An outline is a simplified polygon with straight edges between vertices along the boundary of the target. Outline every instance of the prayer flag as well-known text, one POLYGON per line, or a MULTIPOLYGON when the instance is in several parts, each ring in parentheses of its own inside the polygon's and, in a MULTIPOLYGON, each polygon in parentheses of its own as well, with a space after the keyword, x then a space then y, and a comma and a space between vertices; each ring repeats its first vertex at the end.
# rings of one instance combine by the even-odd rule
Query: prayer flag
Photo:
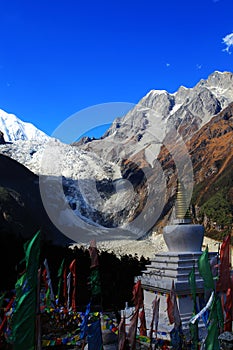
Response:
POLYGON ((14 301, 14 297, 13 296, 7 305, 5 309, 4 307, 4 316, 2 321, 0 325, 0 336, 6 324, 7 320, 7 316, 6 314, 10 309, 11 308, 14 301))
POLYGON ((232 328, 233 312, 233 278, 231 278, 231 285, 228 289, 226 293, 226 300, 224 304, 225 318, 224 327, 224 331, 227 331, 232 332, 232 328))
POLYGON ((84 317, 80 326, 80 339, 84 339, 87 335, 88 325, 88 320, 90 312, 90 303, 87 304, 89 305, 87 305, 84 317))
MULTIPOLYGON (((206 311, 210 309, 214 299, 214 292, 213 290, 208 301, 204 307, 199 311, 199 313, 194 316, 192 316, 191 320, 190 318, 190 322, 194 324, 198 318, 202 317, 202 315, 206 313, 206 311)), ((207 322, 204 323, 207 325, 207 322)))
POLYGON ((219 342, 218 338, 219 334, 217 320, 213 320, 208 327, 208 333, 205 342, 205 349, 208 350, 219 350, 220 348, 219 342))
POLYGON ((154 327, 155 325, 155 336, 157 339, 157 333, 159 317, 159 309, 160 299, 156 296, 153 302, 152 303, 152 319, 150 327, 150 334, 149 334, 151 345, 152 343, 153 333, 154 327))
POLYGON ((175 350, 181 350, 183 348, 182 345, 182 340, 183 334, 182 330, 181 325, 177 327, 175 325, 174 327, 171 331, 170 334, 172 349, 175 350))
POLYGON ((67 288, 67 309, 70 309, 70 295, 71 279, 71 272, 69 272, 67 276, 67 282, 66 280, 67 288))
POLYGON ((45 257, 44 264, 45 268, 44 273, 44 277, 46 280, 47 287, 46 296, 46 303, 47 307, 54 306, 53 304, 54 300, 54 295, 53 290, 52 283, 50 275, 50 272, 47 259, 45 257))
POLYGON ((76 311, 76 286, 77 282, 76 269, 76 259, 74 259, 70 264, 69 268, 72 275, 72 282, 73 280, 72 287, 72 297, 71 306, 74 311, 76 311))
POLYGON ((223 317, 221 311, 221 306, 219 298, 215 295, 212 303, 209 318, 208 332, 207 336, 205 340, 205 349, 208 350, 219 350, 220 346, 218 337, 219 337, 220 330, 219 326, 222 326, 223 321, 223 317))
POLYGON ((99 266, 98 255, 98 251, 96 247, 96 242, 95 240, 92 240, 90 241, 89 252, 91 260, 90 270, 91 268, 90 277, 91 292, 92 296, 96 296, 100 294, 101 294, 101 286, 100 275, 99 266))
POLYGON ((137 328, 138 320, 139 310, 140 309, 136 308, 132 317, 131 316, 130 323, 128 333, 128 337, 130 348, 130 350, 135 350, 136 348, 136 342, 137 328))
POLYGON ((90 241, 89 252, 91 260, 91 263, 90 268, 93 268, 99 266, 98 255, 98 251, 96 245, 96 241, 94 240, 92 240, 90 241))
POLYGON ((14 350, 34 350, 36 342, 35 336, 37 301, 37 290, 40 247, 40 231, 38 231, 31 240, 24 245, 26 268, 25 272, 18 280, 15 286, 16 290, 15 307, 11 320, 11 325, 12 333, 10 339, 12 341, 14 350))
POLYGON ((141 286, 141 280, 139 279, 135 284, 133 287, 133 292, 132 290, 133 296, 132 301, 134 302, 135 308, 142 308, 143 306, 143 301, 144 299, 143 294, 143 290, 141 286))
MULTIPOLYGON (((200 310, 204 309, 206 310, 201 314, 202 321, 204 322, 206 328, 207 328, 209 315, 209 309, 205 309, 205 308, 206 304, 206 299, 204 295, 199 295, 199 306, 200 310)), ((212 293, 214 294, 214 290, 212 293)))
POLYGON ((215 253, 217 254, 215 255, 212 257, 211 257, 210 261, 210 265, 213 278, 216 279, 218 275, 219 258, 219 253, 215 253))
POLYGON ((230 286, 230 242, 231 236, 229 233, 224 239, 221 245, 220 250, 220 255, 219 274, 219 278, 217 281, 216 288, 217 292, 223 292, 227 290, 230 286))
MULTIPOLYGON (((221 304, 219 297, 216 294, 212 299, 212 303, 210 307, 210 312, 208 322, 208 332, 207 336, 205 340, 205 349, 208 350, 219 350, 220 346, 218 338, 220 333, 220 330, 223 329, 223 316, 221 304)), ((214 293, 213 291, 212 294, 214 293)))
POLYGON ((98 320, 92 323, 91 324, 88 328, 87 340, 88 346, 88 350, 102 350, 103 348, 103 342, 102 338, 101 323, 99 318, 98 320))
POLYGON ((177 303, 176 292, 175 294, 174 283, 174 279, 172 282, 172 287, 170 293, 168 294, 167 301, 167 311, 170 324, 175 323, 175 327, 179 327, 181 324, 181 320, 177 303))
POLYGON ((1 296, 0 299, 0 309, 2 307, 6 293, 5 291, 1 296))
POLYGON ((145 314, 144 305, 143 307, 139 314, 140 324, 139 330, 139 334, 142 336, 147 336, 146 321, 145 314))
POLYGON ((223 311, 221 303, 221 301, 218 295, 216 295, 216 307, 218 322, 220 332, 224 331, 223 330, 224 324, 224 318, 223 311))
POLYGON ((126 337, 125 320, 125 314, 123 310, 123 316, 122 314, 121 320, 118 327, 118 350, 126 350, 126 337))
POLYGON ((189 274, 189 281, 192 297, 194 305, 193 309, 195 310, 193 310, 196 314, 196 284, 195 273, 195 269, 194 266, 189 274))
POLYGON ((198 266, 199 272, 203 279, 204 283, 204 287, 207 289, 214 289, 214 283, 213 276, 211 270, 208 254, 208 245, 201 255, 198 260, 198 266))
POLYGON ((47 273, 45 266, 42 273, 42 277, 43 281, 46 291, 47 291, 48 287, 47 274, 47 273))
POLYGON ((57 275, 58 279, 58 286, 57 295, 59 301, 60 299, 61 293, 61 289, 63 277, 63 272, 65 259, 63 259, 59 268, 58 271, 57 275))
POLYGON ((92 295, 96 295, 95 296, 101 293, 101 287, 100 276, 99 269, 98 268, 94 268, 91 270, 90 277, 91 291, 92 295))

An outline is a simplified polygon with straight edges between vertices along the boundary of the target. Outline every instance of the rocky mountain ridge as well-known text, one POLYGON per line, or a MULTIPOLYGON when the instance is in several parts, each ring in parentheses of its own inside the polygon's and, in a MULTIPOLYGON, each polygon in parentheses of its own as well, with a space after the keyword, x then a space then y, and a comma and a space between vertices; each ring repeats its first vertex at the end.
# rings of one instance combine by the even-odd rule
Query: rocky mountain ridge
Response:
MULTIPOLYGON (((141 151, 147 148, 147 154, 149 153, 148 148, 157 156, 160 149, 157 144, 161 144, 168 133, 171 126, 175 127, 185 141, 189 138, 215 115, 227 106, 233 101, 233 74, 229 72, 222 72, 214 71, 206 80, 202 79, 198 84, 192 88, 186 88, 181 86, 176 93, 171 94, 164 90, 152 90, 136 104, 134 108, 127 113, 124 117, 116 119, 101 140, 94 140, 83 145, 83 149, 90 150, 102 155, 106 159, 112 159, 116 160, 120 157, 123 159, 126 147, 128 157, 141 151), (117 145, 117 153, 115 149, 117 145)), ((150 163, 149 155, 147 161, 150 163)))

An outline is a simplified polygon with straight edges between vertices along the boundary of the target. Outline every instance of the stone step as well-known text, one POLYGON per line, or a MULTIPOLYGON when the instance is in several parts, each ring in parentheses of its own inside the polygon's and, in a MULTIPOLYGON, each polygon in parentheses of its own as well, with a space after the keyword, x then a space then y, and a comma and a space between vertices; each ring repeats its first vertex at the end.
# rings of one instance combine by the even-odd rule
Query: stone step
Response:
MULTIPOLYGON (((148 271, 150 273, 154 271, 164 271, 175 270, 179 272, 182 271, 189 273, 190 273, 193 267, 194 266, 180 266, 176 264, 167 265, 159 265, 151 267, 149 267, 145 270, 142 271, 144 272, 148 271)), ((198 274, 198 272, 199 272, 197 267, 195 267, 195 273, 198 274)))
MULTIPOLYGON (((172 285, 172 281, 174 281, 174 285, 176 293, 183 294, 191 294, 190 285, 187 279, 187 278, 183 280, 178 280, 172 277, 173 276, 169 277, 167 276, 162 278, 159 276, 154 275, 156 276, 150 277, 146 277, 142 278, 141 283, 142 283, 142 287, 147 290, 148 289, 153 291, 159 291, 170 292, 172 285)), ((196 280, 196 286, 197 292, 199 291, 203 291, 203 280, 199 279, 200 280, 196 280)))
MULTIPOLYGON (((186 282, 188 286, 189 282, 188 281, 187 275, 180 275, 178 276, 174 274, 170 273, 165 276, 161 276, 160 274, 147 275, 146 274, 142 276, 141 283, 144 284, 144 280, 146 280, 151 279, 151 283, 153 280, 154 282, 157 280, 168 280, 172 281, 173 279, 176 283, 179 282, 186 282)), ((196 278, 196 284, 203 284, 203 280, 200 276, 199 278, 196 278)))
MULTIPOLYGON (((190 274, 191 270, 190 268, 182 268, 178 267, 160 268, 158 266, 158 268, 143 270, 142 272, 142 276, 149 275, 147 276, 152 276, 157 275, 163 277, 167 276, 174 277, 180 277, 185 276, 183 277, 188 278, 189 274, 190 274)), ((196 279, 200 279, 201 277, 199 273, 200 272, 196 270, 195 273, 195 277, 196 279)))
POLYGON ((169 266, 190 267, 191 269, 194 265, 196 268, 198 263, 197 260, 161 260, 154 260, 151 264, 147 264, 146 267, 147 268, 153 268, 159 266, 164 266, 162 267, 169 266))
MULTIPOLYGON (((153 259, 150 259, 151 263, 146 266, 150 266, 157 263, 164 263, 162 264, 170 263, 189 264, 197 263, 198 260, 202 253, 203 252, 195 253, 177 253, 167 252, 163 253, 157 253, 153 259)), ((215 256, 216 256, 217 252, 209 252, 209 259, 210 259, 215 256)))

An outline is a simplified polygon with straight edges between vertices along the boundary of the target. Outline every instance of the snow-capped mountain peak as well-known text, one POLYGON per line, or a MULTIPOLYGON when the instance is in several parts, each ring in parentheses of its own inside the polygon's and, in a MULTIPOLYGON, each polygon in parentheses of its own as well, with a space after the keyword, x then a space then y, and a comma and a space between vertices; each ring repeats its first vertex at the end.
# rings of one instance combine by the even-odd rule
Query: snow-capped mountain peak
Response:
POLYGON ((26 122, 24 122, 17 117, 16 115, 12 114, 10 114, 1 109, 0 110, 0 131, 2 131, 4 135, 4 140, 7 142, 13 142, 19 140, 31 140, 44 141, 50 139, 51 138, 47 135, 42 131, 36 128, 33 124, 26 122))

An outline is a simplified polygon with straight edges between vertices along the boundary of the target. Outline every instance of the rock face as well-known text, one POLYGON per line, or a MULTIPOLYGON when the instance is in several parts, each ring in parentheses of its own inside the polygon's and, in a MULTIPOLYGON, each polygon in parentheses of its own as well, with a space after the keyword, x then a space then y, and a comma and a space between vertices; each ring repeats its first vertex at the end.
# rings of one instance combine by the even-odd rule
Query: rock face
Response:
POLYGON ((0 131, 0 144, 5 144, 5 142, 4 135, 2 131, 0 131))

